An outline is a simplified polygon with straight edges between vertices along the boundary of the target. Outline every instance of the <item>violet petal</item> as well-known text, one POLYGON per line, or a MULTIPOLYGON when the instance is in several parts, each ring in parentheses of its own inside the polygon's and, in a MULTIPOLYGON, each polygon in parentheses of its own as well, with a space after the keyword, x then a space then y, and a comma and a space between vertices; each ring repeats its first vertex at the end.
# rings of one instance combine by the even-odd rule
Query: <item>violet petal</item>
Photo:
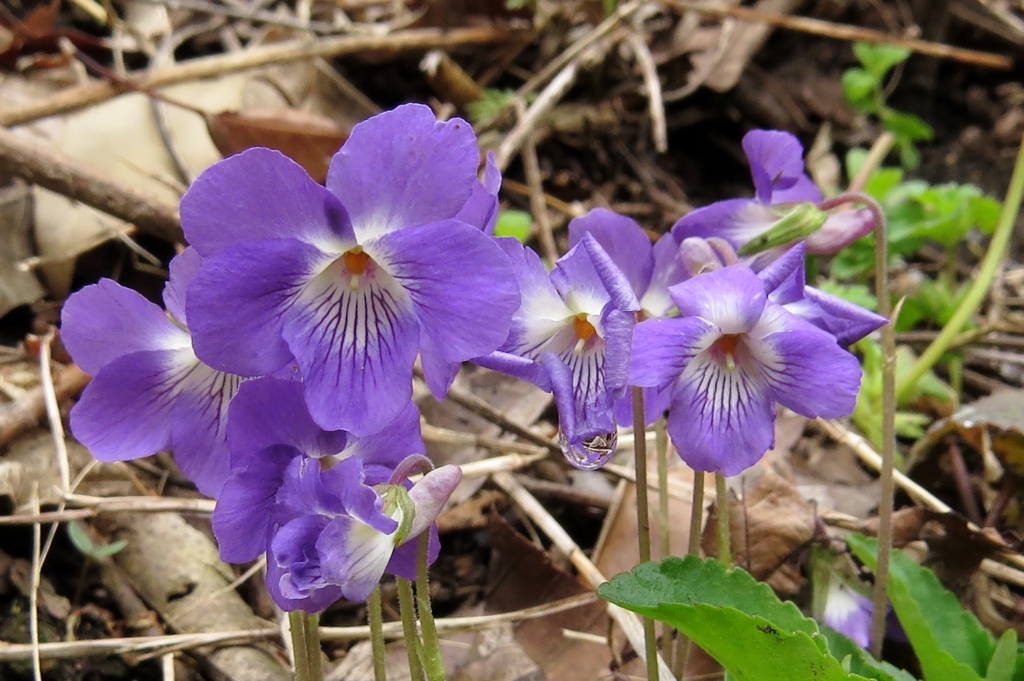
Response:
POLYGON ((569 223, 569 243, 570 247, 580 243, 584 235, 589 233, 597 240, 609 257, 624 274, 637 298, 642 297, 650 284, 654 266, 653 248, 650 239, 637 222, 630 218, 605 209, 597 208, 583 216, 574 218, 569 223))
POLYGON ((292 353, 282 336, 286 309, 294 302, 297 290, 329 262, 329 257, 308 244, 291 238, 240 243, 206 259, 188 291, 188 312, 193 342, 197 355, 212 367, 244 376, 260 376, 274 373, 292 361, 292 353))
POLYGON ((457 215, 471 197, 480 158, 475 136, 468 122, 457 118, 439 123, 430 108, 421 104, 406 104, 363 121, 355 126, 345 144, 333 158, 326 181, 327 188, 341 200, 349 214, 359 242, 399 229, 450 219, 457 215))
POLYGON ((463 361, 493 351, 507 339, 512 316, 521 303, 511 263, 503 251, 486 235, 460 222, 449 221, 391 233, 373 242, 373 252, 409 294, 422 329, 433 339, 446 361, 453 362, 463 361), (459 265, 453 267, 455 258, 459 265))
POLYGON ((144 350, 165 350, 188 347, 191 343, 188 333, 169 320, 162 309, 136 292, 107 279, 102 279, 96 284, 87 286, 72 295, 63 306, 61 336, 64 344, 74 360, 83 371, 94 376, 105 366, 120 357, 144 350))
POLYGON ((226 562, 241 563, 254 560, 268 548, 272 523, 271 513, 286 470, 291 462, 302 454, 292 447, 277 445, 256 453, 244 468, 235 469, 222 487, 212 518, 213 531, 218 543, 221 557, 226 562))
POLYGON ((767 300, 763 284, 747 266, 735 265, 694 277, 670 288, 670 293, 683 317, 698 316, 719 326, 723 334, 737 334, 749 331, 759 320, 767 300))
POLYGON ((763 376, 771 388, 774 399, 783 405, 809 418, 839 418, 849 415, 854 410, 861 379, 861 367, 856 357, 839 347, 833 336, 774 304, 769 304, 758 326, 750 333, 748 346, 762 367, 763 376))
POLYGON ((318 244, 353 240, 352 228, 344 208, 332 194, 312 180, 302 167, 278 151, 258 147, 247 150, 216 163, 205 170, 193 183, 182 199, 180 209, 183 228, 190 243, 204 258, 246 241, 291 238, 318 244))

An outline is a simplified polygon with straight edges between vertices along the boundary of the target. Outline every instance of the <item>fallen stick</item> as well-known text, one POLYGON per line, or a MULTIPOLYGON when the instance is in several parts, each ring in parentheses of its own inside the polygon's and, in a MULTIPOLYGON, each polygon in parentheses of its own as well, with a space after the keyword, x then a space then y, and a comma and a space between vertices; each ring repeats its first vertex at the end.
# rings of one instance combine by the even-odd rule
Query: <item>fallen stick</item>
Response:
MULTIPOLYGON (((122 570, 139 596, 157 612, 169 628, 184 634, 211 634, 223 631, 255 630, 266 625, 265 621, 256 616, 236 591, 223 589, 235 579, 231 569, 220 561, 216 545, 206 534, 188 525, 178 514, 162 513, 111 516, 107 528, 117 537, 127 540, 127 546, 114 556, 114 561, 122 570)), ((267 646, 225 645, 199 651, 205 662, 228 678, 250 681, 288 681, 290 675, 267 646)))
MULTIPOLYGON (((608 581, 605 577, 566 532, 529 491, 509 473, 503 472, 492 476, 492 480, 510 496, 518 506, 551 540, 576 568, 584 580, 593 588, 608 581)), ((645 658, 644 633, 639 617, 633 613, 613 604, 608 604, 608 615, 621 627, 638 657, 645 658)), ((674 681, 674 677, 663 659, 658 655, 659 681, 674 681)))
POLYGON ((0 175, 12 175, 102 211, 134 225, 141 231, 171 242, 184 241, 177 206, 121 184, 86 164, 51 150, 9 130, 0 128, 0 175))
MULTIPOLYGON (((44 390, 42 386, 37 386, 29 391, 17 401, 0 408, 0 447, 4 446, 21 433, 37 425, 44 415, 46 411, 44 390)), ((75 365, 68 365, 58 374, 54 389, 57 399, 61 400, 74 395, 81 391, 91 378, 75 365)))
MULTIPOLYGON (((334 57, 357 53, 443 49, 472 44, 491 45, 518 35, 516 31, 486 27, 474 27, 449 30, 425 29, 402 31, 387 35, 349 35, 312 41, 296 40, 271 44, 246 50, 190 60, 182 63, 130 76, 141 89, 161 87, 182 82, 202 79, 267 65, 291 62, 320 57, 334 57)), ((101 102, 126 92, 128 88, 103 81, 98 81, 66 89, 48 98, 22 105, 0 109, 0 125, 9 126, 21 125, 45 117, 76 110, 101 102)))
MULTIPOLYGON (((130 637, 95 640, 41 643, 39 649, 41 659, 70 658, 186 649, 197 647, 279 639, 281 632, 278 627, 268 626, 264 628, 192 634, 176 634, 142 637, 130 637)), ((592 591, 541 605, 510 612, 491 615, 443 618, 435 620, 439 634, 449 635, 487 629, 503 623, 514 623, 548 616, 593 603, 598 598, 592 591)), ((320 634, 322 641, 348 641, 369 639, 370 633, 369 626, 351 626, 347 627, 321 627, 320 634)), ((31 654, 31 646, 27 644, 11 644, 0 641, 0 662, 10 662, 28 659, 31 654)), ((385 638, 401 639, 403 635, 401 621, 384 623, 385 638)))
POLYGON ((703 4, 687 0, 669 0, 669 6, 710 15, 731 17, 741 21, 767 24, 782 28, 844 40, 896 45, 921 54, 977 65, 1000 69, 1011 69, 1014 61, 1007 56, 950 46, 942 43, 907 38, 857 26, 836 23, 810 18, 765 13, 743 7, 725 7, 703 4))

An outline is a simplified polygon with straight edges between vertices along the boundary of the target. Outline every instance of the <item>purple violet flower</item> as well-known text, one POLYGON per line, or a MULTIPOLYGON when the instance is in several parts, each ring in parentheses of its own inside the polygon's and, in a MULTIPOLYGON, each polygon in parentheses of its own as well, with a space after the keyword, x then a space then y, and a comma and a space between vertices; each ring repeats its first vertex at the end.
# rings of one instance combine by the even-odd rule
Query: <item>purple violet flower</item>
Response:
POLYGON ((101 461, 118 461, 137 458, 172 449, 180 469, 204 494, 216 496, 230 471, 226 435, 228 406, 241 381, 240 377, 211 368, 196 357, 187 325, 185 291, 200 265, 199 255, 190 247, 170 262, 170 280, 163 291, 166 312, 137 293, 106 278, 70 296, 62 311, 62 338, 74 361, 93 378, 71 413, 71 432, 101 461))
POLYGON ((814 254, 834 253, 869 233, 875 227, 875 214, 869 209, 843 209, 830 213, 821 208, 822 196, 804 171, 803 149, 798 139, 786 131, 752 130, 743 137, 742 145, 750 166, 756 193, 755 198, 725 200, 692 211, 680 219, 672 228, 671 233, 680 242, 689 237, 721 237, 741 253, 752 247, 759 250, 792 244, 802 239, 806 239, 808 252, 814 254))
POLYGON ((317 184, 296 164, 271 149, 251 149, 213 165, 196 180, 181 202, 185 235, 205 260, 190 292, 189 305, 197 354, 214 367, 248 376, 269 375, 295 359, 305 382, 306 401, 313 419, 324 427, 366 436, 379 431, 395 418, 411 398, 413 364, 419 352, 428 386, 439 398, 447 391, 461 361, 493 351, 505 340, 519 297, 508 256, 483 231, 488 224, 468 224, 459 218, 489 220, 487 206, 493 205, 494 171, 488 171, 487 186, 478 181, 479 150, 471 126, 459 118, 441 124, 426 105, 406 105, 359 123, 332 161, 325 188, 317 184))
POLYGON ((487 151, 483 182, 477 181, 469 199, 455 219, 481 228, 484 233, 490 236, 494 233, 499 214, 500 203, 498 197, 502 179, 501 173, 496 163, 493 151, 487 151))
POLYGON ((803 149, 798 139, 790 133, 778 131, 752 130, 743 137, 742 145, 750 166, 756 194, 754 199, 730 199, 696 209, 681 218, 671 229, 672 236, 679 242, 688 237, 720 237, 728 241, 737 250, 772 227, 783 216, 772 206, 807 202, 816 203, 822 200, 821 194, 804 172, 803 149))
POLYGON ((806 245, 801 243, 788 250, 758 273, 764 284, 770 300, 834 336, 840 346, 847 347, 884 325, 888 322, 885 317, 836 296, 806 285, 805 264, 806 245))
MULTIPOLYGON (((633 219, 599 207, 570 221, 568 228, 570 249, 580 243, 586 234, 591 234, 627 279, 640 305, 638 320, 667 317, 676 307, 669 294, 669 287, 690 277, 679 256, 679 246, 671 236, 659 239, 654 245, 641 226, 633 219)), ((664 413, 670 402, 670 390, 645 389, 645 419, 647 424, 652 423, 664 413)), ((614 413, 617 423, 624 426, 632 426, 632 400, 628 392, 615 402, 614 413)))
POLYGON ((848 415, 854 409, 862 371, 855 357, 838 346, 834 337, 769 300, 762 280, 744 265, 733 265, 695 277, 669 288, 681 314, 679 318, 646 321, 635 326, 629 383, 642 387, 672 388, 672 402, 667 429, 682 458, 694 469, 734 475, 753 465, 773 444, 777 403, 808 417, 833 418, 848 415))
POLYGON ((824 624, 850 639, 862 648, 868 649, 870 642, 870 632, 873 609, 872 601, 848 586, 838 577, 833 576, 829 583, 829 588, 822 620, 824 624))
POLYGON ((498 239, 512 261, 521 291, 522 305, 515 315, 508 339, 495 353, 473 360, 480 365, 506 373, 553 392, 560 417, 560 436, 566 457, 574 466, 590 469, 602 466, 614 452, 616 437, 613 403, 626 389, 631 335, 639 305, 629 282, 592 235, 586 233, 576 246, 558 260, 550 275, 537 254, 512 238, 498 239))
POLYGON ((417 409, 409 402, 396 421, 376 435, 359 439, 340 431, 321 430, 308 414, 299 383, 267 378, 245 383, 231 407, 230 441, 234 470, 223 487, 213 518, 213 527, 224 561, 246 562, 268 552, 267 580, 271 596, 284 609, 318 612, 340 598, 364 601, 385 572, 413 579, 415 575, 415 545, 406 543, 424 531, 431 531, 429 560, 435 560, 439 546, 432 522, 461 478, 461 469, 450 465, 431 471, 408 490, 403 484, 412 465, 424 461, 417 409))

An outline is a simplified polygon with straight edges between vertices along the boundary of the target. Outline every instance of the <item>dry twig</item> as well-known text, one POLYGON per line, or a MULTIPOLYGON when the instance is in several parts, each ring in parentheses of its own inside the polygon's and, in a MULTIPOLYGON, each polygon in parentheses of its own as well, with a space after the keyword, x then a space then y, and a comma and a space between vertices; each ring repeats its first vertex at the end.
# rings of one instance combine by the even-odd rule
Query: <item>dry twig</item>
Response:
MULTIPOLYGON (((273 626, 260 629, 188 634, 47 643, 40 644, 38 649, 42 659, 74 658, 86 656, 154 652, 164 653, 173 650, 277 639, 281 630, 273 626)), ((435 620, 439 635, 484 630, 503 623, 512 623, 544 617, 591 604, 597 600, 595 593, 584 593, 549 603, 506 613, 482 616, 443 618, 435 620)), ((322 641, 347 641, 368 639, 370 635, 369 626, 323 627, 320 631, 322 641)), ((0 644, 0 662, 10 662, 28 659, 32 653, 30 644, 0 644)), ((384 634, 386 638, 399 639, 403 636, 401 622, 390 622, 384 624, 384 634)))
MULTIPOLYGON (((141 88, 155 88, 192 80, 197 80, 272 64, 286 63, 320 57, 334 57, 358 53, 414 51, 435 48, 443 49, 472 44, 490 45, 516 38, 520 33, 505 29, 483 27, 445 30, 437 29, 420 29, 397 32, 389 35, 360 35, 342 36, 311 41, 297 40, 276 43, 246 50, 191 60, 133 76, 141 88)), ((80 109, 106 100, 125 92, 125 88, 106 82, 94 82, 64 90, 49 98, 23 105, 0 109, 0 125, 9 126, 21 125, 37 119, 80 109)))
MULTIPOLYGON (((496 484, 509 494, 519 507, 552 541, 577 569, 586 582, 594 588, 608 580, 604 576, 566 532, 528 490, 523 487, 510 473, 499 473, 492 478, 496 484)), ((633 613, 609 603, 608 608, 609 614, 623 630, 637 655, 643 656, 645 650, 643 629, 639 618, 633 613)), ((660 681, 675 681, 669 668, 659 656, 658 663, 660 681)))
MULTIPOLYGON (((37 425, 46 411, 46 400, 43 386, 38 386, 26 392, 24 396, 0 410, 0 448, 19 434, 37 425)), ((88 384, 90 377, 75 365, 69 365, 59 372, 54 385, 54 393, 58 401, 77 394, 88 384)))
POLYGON ((780 28, 804 32, 844 40, 896 45, 921 54, 999 69, 1011 69, 1014 60, 1006 56, 955 47, 939 43, 902 37, 856 26, 835 23, 816 19, 764 13, 744 7, 725 7, 695 2, 691 0, 668 0, 670 5, 680 9, 718 16, 726 16, 748 22, 769 24, 780 28))
POLYGON ((8 130, 0 128, 0 175, 12 175, 93 207, 137 226, 139 230, 172 242, 184 241, 177 207, 119 183, 108 176, 83 163, 46 148, 8 130))

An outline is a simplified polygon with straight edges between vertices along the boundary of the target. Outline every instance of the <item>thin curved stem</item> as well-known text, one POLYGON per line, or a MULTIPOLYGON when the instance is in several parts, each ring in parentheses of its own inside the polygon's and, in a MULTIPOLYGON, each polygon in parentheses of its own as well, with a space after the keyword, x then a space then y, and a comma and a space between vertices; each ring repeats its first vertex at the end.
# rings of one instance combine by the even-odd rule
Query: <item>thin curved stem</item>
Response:
MULTIPOLYGON (((691 500, 691 515, 688 540, 687 555, 700 555, 700 541, 703 525, 705 471, 694 471, 692 495, 691 500)), ((678 679, 682 680, 690 651, 690 640, 680 632, 676 641, 676 646, 672 670, 674 675, 678 679)))
POLYGON ((894 498, 894 459, 895 451, 896 371, 895 332, 893 322, 890 318, 892 312, 888 276, 888 258, 887 227, 884 213, 878 211, 875 228, 876 294, 878 301, 878 313, 890 320, 881 330, 882 360, 882 409, 881 444, 882 466, 880 472, 880 494, 878 540, 879 552, 875 575, 872 622, 870 639, 873 654, 880 659, 885 627, 885 618, 887 610, 887 585, 891 552, 891 535, 894 498))
POLYGON ((419 616, 422 633, 422 661, 428 681, 445 681, 445 668, 441 651, 436 627, 431 608, 429 589, 428 559, 429 537, 429 530, 422 533, 418 539, 416 589, 416 596, 419 616))
MULTIPOLYGON (((651 561, 649 501, 648 496, 647 469, 646 426, 643 388, 632 387, 632 398, 634 442, 634 458, 635 466, 638 533, 640 563, 651 561)), ((649 679, 659 679, 657 640, 653 618, 643 617, 647 674, 649 679)))
POLYGON ((977 310, 991 286, 1011 239, 1024 196, 1024 139, 1020 148, 998 223, 978 274, 951 317, 937 336, 907 372, 899 380, 896 390, 897 402, 903 402, 908 398, 920 378, 934 366, 951 345, 963 327, 977 310))
POLYGON ((729 568, 732 564, 730 513, 727 480, 724 474, 715 472, 716 486, 716 500, 718 511, 718 559, 729 568))
POLYGON ((396 579, 403 630, 407 651, 408 662, 412 681, 421 681, 424 677, 420 654, 420 641, 417 631, 415 609, 412 582, 406 579, 398 577, 396 579))
POLYGON ((292 611, 288 613, 290 632, 293 646, 295 681, 323 681, 322 666, 319 636, 318 615, 313 615, 300 611, 292 611))
POLYGON ((386 654, 383 630, 383 614, 381 590, 379 583, 371 594, 368 603, 368 616, 371 635, 371 640, 375 681, 387 681, 386 674, 386 654))
MULTIPOLYGON (((659 557, 663 560, 671 555, 671 542, 669 508, 668 475, 668 438, 666 421, 664 417, 660 417, 655 424, 657 467, 657 472, 659 489, 658 510, 659 536, 659 557)), ((662 628, 662 655, 669 667, 673 666, 673 627, 665 623, 662 628)))

